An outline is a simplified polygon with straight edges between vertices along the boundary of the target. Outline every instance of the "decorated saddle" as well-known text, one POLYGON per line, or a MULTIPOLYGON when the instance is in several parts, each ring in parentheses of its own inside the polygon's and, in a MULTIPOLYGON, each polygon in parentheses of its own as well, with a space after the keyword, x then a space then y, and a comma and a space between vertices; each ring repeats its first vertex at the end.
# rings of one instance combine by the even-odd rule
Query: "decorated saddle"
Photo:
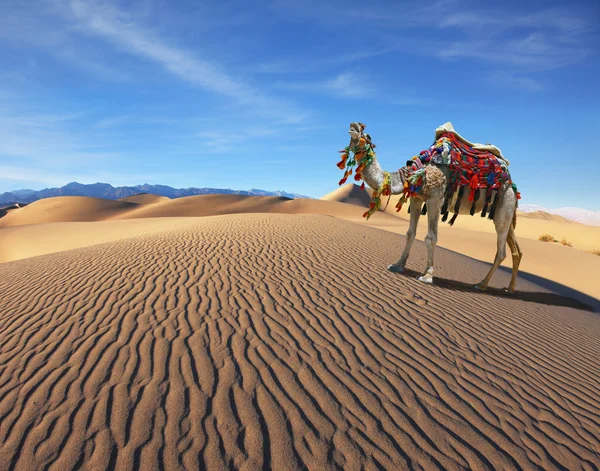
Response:
POLYGON ((457 216, 465 189, 469 192, 469 199, 472 203, 470 214, 474 215, 475 205, 483 193, 485 203, 481 214, 484 218, 489 208, 489 219, 493 218, 497 201, 496 197, 492 203, 493 192, 506 183, 511 184, 519 200, 520 196, 516 186, 512 181, 508 170, 509 162, 502 154, 499 148, 489 144, 483 145, 470 142, 457 133, 449 121, 436 129, 436 135, 434 144, 407 163, 408 172, 404 171, 406 178, 411 183, 397 206, 398 211, 406 199, 418 191, 424 175, 423 167, 428 164, 435 164, 439 166, 448 166, 450 171, 450 180, 447 186, 444 203, 441 210, 443 216, 442 221, 446 221, 449 212, 448 206, 457 191, 453 217, 449 223, 453 224, 457 216))

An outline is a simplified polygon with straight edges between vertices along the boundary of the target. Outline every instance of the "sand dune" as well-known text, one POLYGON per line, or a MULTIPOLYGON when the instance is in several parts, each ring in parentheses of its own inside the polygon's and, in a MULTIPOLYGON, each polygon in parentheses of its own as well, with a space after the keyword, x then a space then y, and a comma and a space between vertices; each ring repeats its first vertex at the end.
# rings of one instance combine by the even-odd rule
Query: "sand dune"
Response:
MULTIPOLYGON (((226 214, 249 213, 322 214, 402 234, 407 231, 409 215, 404 211, 395 213, 393 200, 385 213, 378 212, 368 221, 361 217, 365 207, 335 201, 356 193, 367 194, 354 185, 347 185, 330 194, 331 200, 290 199, 275 197, 259 197, 232 195, 203 195, 171 200, 144 194, 139 204, 120 201, 116 202, 89 198, 60 198, 45 200, 46 204, 14 210, 0 221, 0 248, 0 263, 129 237, 152 232, 161 228, 161 222, 147 222, 153 218, 185 218, 226 214), (86 223, 73 221, 114 221, 113 225, 103 225, 96 222, 86 223), (48 223, 34 226, 37 218, 48 223)), ((582 294, 572 293, 568 294, 588 303, 586 296, 600 299, 600 286, 589 273, 600 273, 600 257, 551 243, 537 242, 539 232, 549 232, 591 249, 600 245, 600 229, 579 224, 561 224, 557 222, 519 218, 517 231, 520 242, 525 254, 521 267, 522 271, 559 283, 582 294)), ((438 245, 489 263, 495 255, 495 235, 493 223, 485 218, 466 216, 459 217, 453 227, 441 223, 438 245)), ((422 217, 417 237, 422 240, 426 233, 426 218, 422 217)), ((399 258, 402 246, 390 250, 390 254, 399 258)), ((512 261, 509 256, 502 265, 509 267, 512 261)))
POLYGON ((519 217, 522 218, 532 219, 545 220, 569 224, 581 224, 581 223, 566 218, 558 215, 548 213, 543 211, 523 212, 519 211, 519 217))
POLYGON ((138 204, 153 204, 159 202, 169 201, 170 198, 163 196, 153 194, 143 193, 119 199, 121 201, 133 203, 138 204))
POLYGON ((372 192, 361 190, 360 187, 354 184, 346 184, 322 197, 321 200, 333 201, 338 202, 357 205, 368 209, 372 192))
MULTIPOLYGON (((213 194, 178 198, 173 200, 152 195, 144 195, 131 201, 120 200, 116 201, 84 197, 60 197, 41 200, 11 213, 0 219, 0 228, 39 223, 73 222, 172 217, 199 217, 228 214, 251 213, 323 214, 349 218, 361 221, 362 212, 357 212, 354 205, 310 199, 290 199, 285 197, 213 194)), ((382 214, 380 220, 386 220, 387 216, 382 214)))
MULTIPOLYGON (((100 244, 165 230, 165 219, 154 219, 89 222, 67 222, 36 224, 4 228, 0 230, 0 263, 11 261, 100 244)), ((168 222, 169 227, 179 227, 195 222, 190 218, 171 218, 168 222)))
POLYGON ((32 224, 55 222, 96 221, 108 219, 138 206, 137 204, 121 201, 116 201, 97 198, 77 196, 67 196, 43 199, 36 201, 23 208, 11 211, 0 219, 0 228, 32 224))
MULTIPOLYGON (((14 470, 53 469, 348 469, 596 469, 600 464, 600 318, 571 301, 521 279, 516 299, 495 291, 483 295, 467 288, 487 271, 487 265, 440 248, 437 258, 439 283, 427 287, 408 275, 392 275, 383 268, 394 260, 390 249, 403 246, 402 236, 330 217, 306 215, 244 214, 186 220, 163 220, 163 230, 78 249, 0 264, 0 468, 14 470)), ((426 253, 422 243, 416 242, 409 268, 420 271, 426 253)), ((509 275, 501 273, 494 286, 506 285, 509 275)))

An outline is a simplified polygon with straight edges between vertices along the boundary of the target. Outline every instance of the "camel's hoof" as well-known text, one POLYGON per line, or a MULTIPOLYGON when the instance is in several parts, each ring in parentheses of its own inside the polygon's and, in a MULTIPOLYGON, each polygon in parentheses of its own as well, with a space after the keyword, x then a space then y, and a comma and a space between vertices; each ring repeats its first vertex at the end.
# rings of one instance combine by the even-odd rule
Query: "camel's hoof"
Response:
POLYGON ((394 264, 391 265, 386 268, 391 272, 400 273, 404 272, 404 267, 394 264))
POLYGON ((507 287, 506 289, 505 287, 503 291, 507 294, 510 295, 515 295, 515 290, 513 289, 512 291, 511 289, 507 287))
POLYGON ((421 276, 420 276, 417 278, 419 282, 420 281, 429 284, 433 284, 433 278, 425 275, 421 276))
POLYGON ((479 283, 473 286, 474 289, 481 291, 485 291, 487 290, 487 286, 483 286, 479 283))

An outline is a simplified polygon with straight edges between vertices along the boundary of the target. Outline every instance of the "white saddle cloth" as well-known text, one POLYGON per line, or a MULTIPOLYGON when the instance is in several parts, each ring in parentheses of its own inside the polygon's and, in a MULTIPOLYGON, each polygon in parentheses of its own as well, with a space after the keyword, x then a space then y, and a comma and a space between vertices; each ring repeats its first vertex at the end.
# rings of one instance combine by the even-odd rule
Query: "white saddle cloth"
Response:
POLYGON ((489 144, 483 145, 485 144, 474 143, 466 139, 459 134, 454 128, 451 122, 447 122, 436 129, 435 134, 435 140, 439 139, 442 134, 449 132, 454 134, 459 140, 475 149, 480 150, 487 151, 493 154, 504 161, 508 167, 509 161, 502 155, 501 150, 497 147, 493 145, 489 144))

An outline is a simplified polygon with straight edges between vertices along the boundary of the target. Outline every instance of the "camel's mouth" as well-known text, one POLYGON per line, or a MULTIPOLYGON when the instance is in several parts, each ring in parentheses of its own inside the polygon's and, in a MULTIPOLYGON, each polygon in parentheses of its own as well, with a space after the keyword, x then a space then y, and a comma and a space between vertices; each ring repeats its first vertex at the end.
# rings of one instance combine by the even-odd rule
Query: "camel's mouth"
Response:
POLYGON ((351 138, 351 143, 356 142, 362 137, 363 131, 366 126, 363 124, 358 122, 354 122, 350 124, 350 128, 348 132, 350 134, 351 138))
POLYGON ((361 132, 353 129, 352 128, 349 132, 350 135, 353 140, 357 140, 361 135, 361 132))

